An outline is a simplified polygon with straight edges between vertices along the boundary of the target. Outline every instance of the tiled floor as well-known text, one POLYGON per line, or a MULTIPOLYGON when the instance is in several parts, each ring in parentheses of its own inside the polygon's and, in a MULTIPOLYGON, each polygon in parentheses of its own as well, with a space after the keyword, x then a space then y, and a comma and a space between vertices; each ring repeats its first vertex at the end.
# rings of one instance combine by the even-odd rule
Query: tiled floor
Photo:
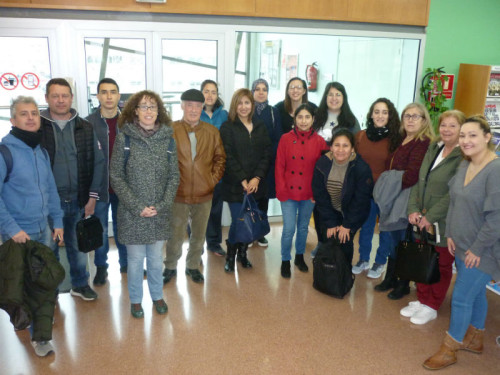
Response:
MULTIPOLYGON (((249 249, 249 257, 254 265, 254 269, 238 269, 235 274, 224 274, 224 259, 211 254, 203 254, 205 284, 199 285, 185 279, 183 258, 179 265, 177 278, 163 288, 169 308, 168 315, 160 316, 153 311, 145 280, 144 319, 138 320, 131 317, 125 276, 119 273, 116 248, 110 252, 109 282, 105 286, 95 287, 100 297, 94 302, 85 302, 68 294, 60 295, 55 317, 53 339, 57 354, 44 358, 34 356, 27 331, 15 332, 5 312, 0 311, 0 374, 82 374, 89 375, 112 374, 413 374, 429 374, 420 364, 438 349, 449 322, 450 306, 449 294, 436 320, 424 326, 415 326, 399 315, 399 310, 415 297, 415 290, 401 301, 393 301, 372 289, 379 281, 368 279, 364 273, 358 277, 350 294, 341 301, 322 294, 312 288, 312 272, 302 273, 293 268, 291 280, 280 278, 280 224, 273 224, 269 248, 255 246, 249 249)), ((500 370, 500 347, 495 344, 495 337, 500 334, 500 297, 488 291, 489 306, 484 353, 480 355, 460 351, 458 363, 439 372, 443 374, 498 374, 500 370)), ((315 243, 315 235, 311 229, 307 251, 307 263, 311 266, 309 254, 315 243)), ((96 270, 91 265, 91 278, 96 270)))

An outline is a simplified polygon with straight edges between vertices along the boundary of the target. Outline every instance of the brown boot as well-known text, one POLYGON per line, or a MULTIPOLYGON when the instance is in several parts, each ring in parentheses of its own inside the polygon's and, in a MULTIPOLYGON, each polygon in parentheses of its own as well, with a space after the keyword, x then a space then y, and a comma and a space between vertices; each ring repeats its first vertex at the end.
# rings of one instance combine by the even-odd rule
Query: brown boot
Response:
POLYGON ((438 370, 453 364, 457 362, 456 352, 463 346, 462 343, 456 341, 447 333, 441 346, 438 352, 428 359, 423 363, 423 367, 430 370, 438 370))
POLYGON ((484 329, 477 329, 470 324, 463 340, 463 346, 461 349, 472 352, 477 354, 481 354, 483 350, 484 329))

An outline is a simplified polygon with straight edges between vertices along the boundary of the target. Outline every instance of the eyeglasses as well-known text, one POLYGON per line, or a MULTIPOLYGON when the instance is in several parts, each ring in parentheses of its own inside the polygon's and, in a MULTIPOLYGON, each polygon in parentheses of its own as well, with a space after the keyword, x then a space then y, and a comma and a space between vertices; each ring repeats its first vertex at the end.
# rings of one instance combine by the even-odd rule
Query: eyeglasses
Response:
POLYGON ((151 110, 151 112, 157 112, 158 108, 158 106, 154 105, 150 106, 144 105, 139 105, 135 108, 137 108, 142 112, 148 112, 146 111, 151 110))
POLYGON ((302 90, 303 88, 303 86, 302 85, 294 86, 296 85, 291 85, 290 87, 289 85, 289 90, 295 90, 293 89, 302 90))
POLYGON ((407 114, 406 113, 403 117, 404 119, 408 121, 411 120, 416 121, 422 118, 423 118, 423 116, 416 114, 411 115, 407 114))

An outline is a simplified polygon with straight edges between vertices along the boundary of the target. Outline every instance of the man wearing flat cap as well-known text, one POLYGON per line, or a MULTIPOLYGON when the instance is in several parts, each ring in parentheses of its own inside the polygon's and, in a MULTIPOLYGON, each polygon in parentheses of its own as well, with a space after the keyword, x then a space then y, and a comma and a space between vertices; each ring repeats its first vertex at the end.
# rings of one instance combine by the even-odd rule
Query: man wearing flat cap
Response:
POLYGON ((211 208, 213 190, 224 174, 226 156, 219 133, 216 127, 200 120, 204 101, 204 97, 201 91, 195 89, 191 89, 184 92, 181 96, 181 107, 183 111, 183 116, 182 120, 174 122, 172 126, 177 147, 180 176, 180 182, 174 202, 172 217, 172 235, 167 245, 164 275, 164 283, 168 283, 177 273, 177 263, 182 254, 182 246, 186 233, 187 224, 190 223, 191 229, 188 252, 186 258, 186 273, 194 282, 201 283, 205 280, 199 269, 205 239, 206 229, 211 208))

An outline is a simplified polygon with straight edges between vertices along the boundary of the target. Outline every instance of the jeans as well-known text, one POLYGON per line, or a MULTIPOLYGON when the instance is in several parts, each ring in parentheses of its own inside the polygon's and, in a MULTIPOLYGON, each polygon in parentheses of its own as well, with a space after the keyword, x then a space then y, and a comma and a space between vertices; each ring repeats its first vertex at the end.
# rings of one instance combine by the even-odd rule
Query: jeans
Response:
POLYGON ((297 233, 295 243, 296 255, 304 254, 308 232, 308 226, 314 206, 314 203, 310 200, 304 200, 300 201, 292 200, 281 202, 281 206, 283 221, 283 228, 281 240, 281 253, 282 261, 291 261, 291 251, 294 233, 297 227, 297 233))
MULTIPOLYGON (((84 209, 79 208, 77 199, 69 201, 61 200, 61 208, 64 213, 63 221, 64 233, 64 239, 66 252, 70 267, 70 273, 72 285, 75 288, 82 287, 88 285, 88 280, 89 274, 87 271, 87 262, 88 258, 87 254, 83 253, 78 250, 78 246, 76 234, 76 224, 84 216, 84 209)), ((55 243, 53 249, 56 255, 57 259, 59 259, 59 251, 58 247, 55 243)))
POLYGON ((159 300, 163 298, 163 281, 162 272, 163 248, 165 241, 158 241, 152 244, 136 245, 127 245, 127 257, 128 261, 127 280, 129 294, 130 300, 132 304, 137 304, 142 302, 143 294, 143 284, 144 272, 143 268, 144 262, 144 258, 146 258, 147 276, 147 281, 150 294, 153 301, 159 300))
POLYGON ((206 240, 208 248, 216 247, 221 244, 222 240, 222 217, 223 203, 221 191, 221 183, 218 183, 215 187, 213 192, 212 203, 206 231, 206 240))
POLYGON ((486 295, 486 284, 492 279, 491 275, 485 273, 477 268, 466 268, 465 263, 457 257, 456 260, 457 275, 452 298, 452 304, 450 324, 448 333, 458 342, 462 342, 469 325, 479 329, 484 329, 488 305, 486 295))
POLYGON ((174 202, 172 212, 171 226, 172 228, 172 234, 167 246, 165 265, 166 269, 176 269, 178 261, 182 254, 182 245, 184 241, 186 233, 186 226, 190 220, 191 233, 189 237, 189 247, 186 259, 186 267, 189 269, 198 269, 200 262, 204 244, 208 219, 212 205, 211 201, 195 204, 187 204, 174 202))
MULTIPOLYGON (((360 260, 368 262, 370 259, 370 255, 372 247, 372 241, 377 218, 380 214, 379 208, 372 198, 371 200, 371 206, 369 216, 361 228, 359 236, 359 246, 360 260)), ((376 254, 375 263, 380 264, 385 264, 387 261, 387 256, 383 254, 389 254, 392 246, 392 237, 389 232, 382 231, 379 235, 379 247, 376 254)))
POLYGON ((401 230, 397 230, 388 232, 381 232, 381 233, 387 234, 392 240, 391 245, 386 248, 379 248, 377 252, 377 259, 380 255, 380 259, 386 259, 389 257, 394 260, 396 259, 396 249, 400 241, 401 241, 405 238, 406 228, 401 230))
POLYGON ((109 203, 99 201, 96 203, 95 214, 100 220, 103 227, 103 246, 95 250, 94 264, 99 267, 108 267, 107 260, 107 255, 109 251, 108 223, 109 223, 109 208, 111 205, 112 215, 112 221, 114 237, 119 254, 119 261, 120 267, 127 267, 127 260, 126 247, 117 240, 117 216, 118 198, 115 193, 111 193, 109 203))

